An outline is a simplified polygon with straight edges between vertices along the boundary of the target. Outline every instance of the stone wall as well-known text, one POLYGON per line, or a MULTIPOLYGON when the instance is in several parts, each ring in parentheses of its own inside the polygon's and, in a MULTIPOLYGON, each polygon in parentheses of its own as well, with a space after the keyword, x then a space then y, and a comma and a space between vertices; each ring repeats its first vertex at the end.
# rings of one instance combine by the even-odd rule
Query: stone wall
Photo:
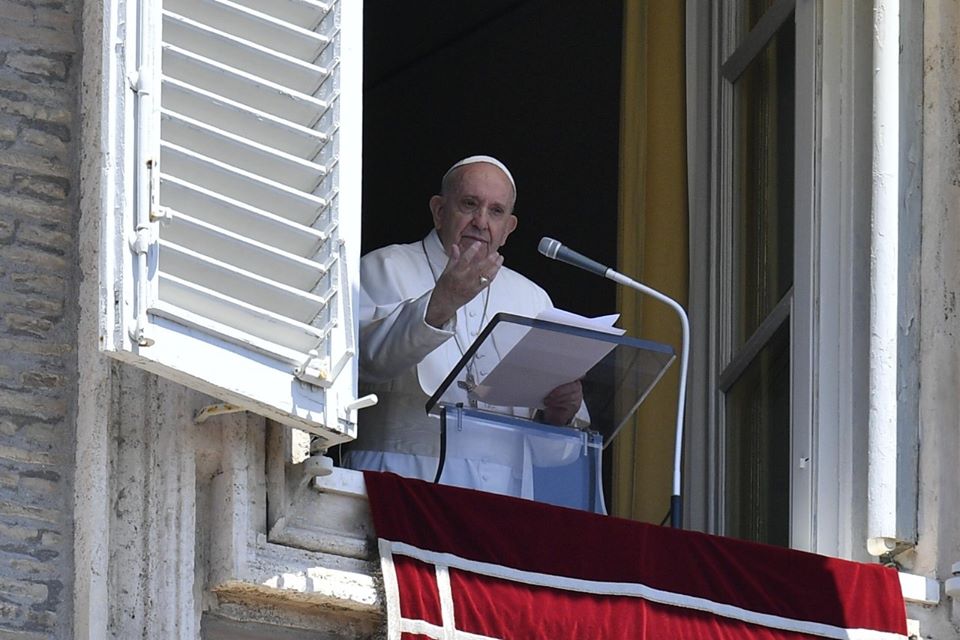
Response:
POLYGON ((76 383, 77 288, 75 239, 77 224, 76 170, 78 39, 76 25, 80 0, 0 0, 0 315, 0 639, 28 640, 71 637, 73 454, 76 383))
MULTIPOLYGON (((924 7, 924 92, 923 183, 920 338, 920 371, 919 538, 912 570, 923 575, 936 576, 942 581, 951 577, 953 563, 960 562, 960 475, 956 469, 960 445, 960 351, 957 344, 960 333, 960 175, 960 6, 955 2, 925 2, 924 7)), ((960 638, 960 602, 944 594, 940 607, 917 612, 924 638, 960 638)))

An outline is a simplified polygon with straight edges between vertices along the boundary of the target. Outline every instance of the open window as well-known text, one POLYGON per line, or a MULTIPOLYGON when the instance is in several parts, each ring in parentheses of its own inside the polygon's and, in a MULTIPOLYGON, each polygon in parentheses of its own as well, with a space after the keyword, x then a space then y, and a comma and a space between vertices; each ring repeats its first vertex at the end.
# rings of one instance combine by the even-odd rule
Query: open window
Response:
POLYGON ((356 358, 355 300, 358 283, 361 153, 362 3, 352 2, 237 0, 122 0, 113 6, 126 18, 117 21, 123 52, 114 59, 107 82, 110 106, 104 118, 111 146, 103 218, 101 347, 110 354, 280 422, 318 434, 330 444, 350 439, 355 432, 356 358))

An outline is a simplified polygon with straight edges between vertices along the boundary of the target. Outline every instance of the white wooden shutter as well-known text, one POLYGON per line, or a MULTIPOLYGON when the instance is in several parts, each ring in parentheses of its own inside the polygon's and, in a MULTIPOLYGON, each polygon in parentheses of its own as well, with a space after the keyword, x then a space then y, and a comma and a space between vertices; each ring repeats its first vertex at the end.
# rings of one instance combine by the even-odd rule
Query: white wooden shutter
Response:
POLYGON ((127 153, 133 185, 128 206, 106 218, 105 240, 123 242, 124 248, 108 247, 106 254, 116 256, 112 287, 103 287, 117 310, 103 346, 117 356, 264 415, 325 437, 331 444, 351 438, 355 432, 352 404, 356 398, 356 294, 358 287, 361 133, 362 8, 360 0, 143 0, 129 1, 127 63, 128 92, 123 109, 129 115, 127 153))

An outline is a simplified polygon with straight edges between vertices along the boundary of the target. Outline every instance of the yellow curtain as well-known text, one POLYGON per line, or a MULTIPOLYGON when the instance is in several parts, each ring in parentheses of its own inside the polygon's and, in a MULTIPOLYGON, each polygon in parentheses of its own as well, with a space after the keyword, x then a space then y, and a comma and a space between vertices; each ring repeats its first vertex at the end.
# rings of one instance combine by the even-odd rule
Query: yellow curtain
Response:
MULTIPOLYGON (((684 60, 684 3, 680 0, 624 0, 624 14, 621 107, 619 230, 619 270, 686 304, 688 275, 685 139, 684 60)), ((668 512, 671 484, 679 365, 677 361, 640 408, 633 424, 623 429, 613 445, 613 515, 659 523, 668 512)), ((663 304, 621 287, 618 293, 618 305, 627 334, 674 345, 679 357, 680 329, 675 313, 663 304)))

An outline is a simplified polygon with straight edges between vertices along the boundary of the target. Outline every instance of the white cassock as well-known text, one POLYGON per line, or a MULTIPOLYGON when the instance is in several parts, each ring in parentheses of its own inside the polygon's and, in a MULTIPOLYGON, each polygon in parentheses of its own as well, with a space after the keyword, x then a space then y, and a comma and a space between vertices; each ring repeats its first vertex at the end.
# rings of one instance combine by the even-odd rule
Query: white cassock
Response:
MULTIPOLYGON (((454 318, 439 330, 427 324, 424 319, 431 293, 448 260, 435 229, 422 242, 384 247, 361 258, 360 329, 360 382, 363 393, 377 393, 378 404, 359 413, 358 437, 344 457, 344 464, 350 468, 389 471, 410 477, 433 481, 436 474, 440 444, 440 423, 437 417, 426 415, 425 405, 489 320, 500 311, 533 318, 553 304, 545 291, 533 282, 507 267, 502 266, 492 284, 459 310, 454 318)), ((530 446, 496 432, 460 434, 455 451, 448 447, 443 476, 444 483, 510 495, 532 497, 530 446)), ((488 339, 473 361, 477 379, 482 379, 501 358, 503 347, 488 339)), ((454 384, 444 397, 444 401, 467 403, 465 392, 454 384)), ((529 418, 534 411, 517 408, 513 414, 529 418)))

